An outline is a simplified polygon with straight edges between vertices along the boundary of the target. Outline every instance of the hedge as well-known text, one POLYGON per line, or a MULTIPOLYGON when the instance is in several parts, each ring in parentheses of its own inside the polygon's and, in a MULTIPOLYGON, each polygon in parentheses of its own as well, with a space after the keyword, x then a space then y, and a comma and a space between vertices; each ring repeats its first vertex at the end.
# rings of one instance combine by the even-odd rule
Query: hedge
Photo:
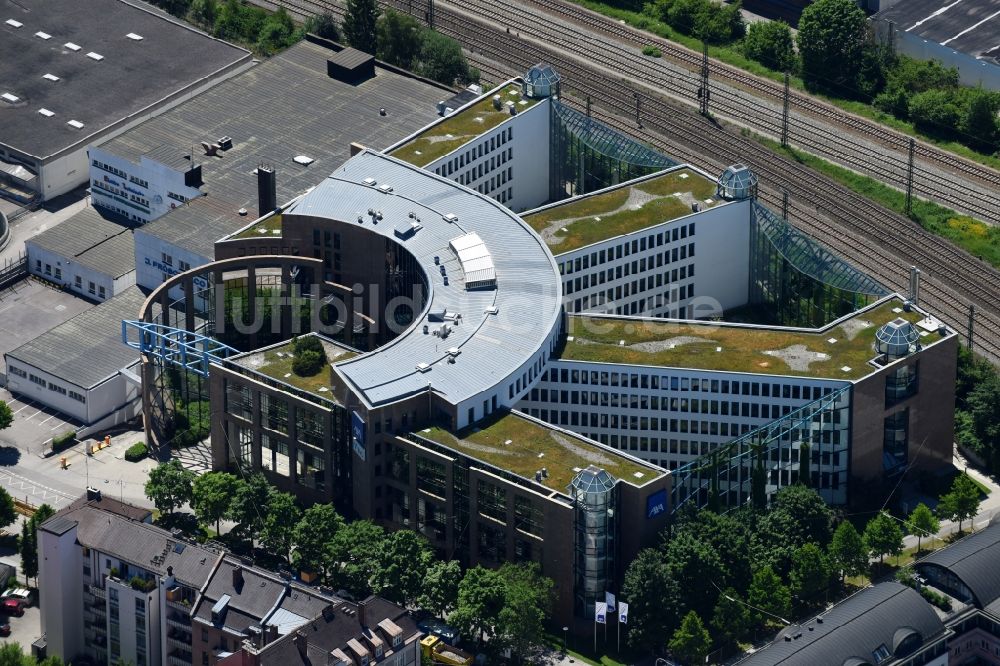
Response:
POLYGON ((124 457, 126 461, 136 462, 146 457, 148 453, 148 449, 144 442, 138 442, 129 447, 125 452, 124 457))
POLYGON ((56 436, 52 440, 51 445, 53 452, 61 451, 71 446, 76 441, 76 431, 68 431, 56 436))

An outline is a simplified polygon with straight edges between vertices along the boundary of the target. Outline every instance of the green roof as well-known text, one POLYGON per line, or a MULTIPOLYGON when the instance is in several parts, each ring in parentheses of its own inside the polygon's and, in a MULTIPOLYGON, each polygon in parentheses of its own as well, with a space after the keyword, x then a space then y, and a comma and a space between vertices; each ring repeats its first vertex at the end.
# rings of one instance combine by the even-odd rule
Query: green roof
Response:
POLYGON ((391 152, 392 156, 418 166, 423 167, 458 148, 478 136, 499 125, 511 116, 505 102, 510 101, 515 103, 519 112, 523 112, 535 105, 541 100, 522 97, 520 84, 512 83, 503 88, 491 91, 486 97, 463 110, 455 113, 429 127, 409 141, 391 152), (501 96, 502 104, 499 110, 494 108, 493 97, 498 94, 501 96))
POLYGON ((280 238, 282 230, 282 214, 276 214, 259 221, 253 225, 233 235, 231 238, 248 238, 257 237, 280 238))
MULTIPOLYGON (((314 376, 300 376, 293 371, 292 364, 294 357, 294 343, 290 340, 284 344, 237 357, 234 361, 244 367, 295 387, 331 400, 336 400, 330 390, 330 366, 325 364, 314 376)), ((347 360, 358 354, 322 340, 328 363, 335 363, 347 360)))
POLYGON ((604 240, 636 231, 690 214, 694 203, 703 208, 719 203, 714 199, 716 182, 689 168, 678 168, 665 173, 595 194, 579 197, 523 215, 524 220, 541 235, 553 253, 558 255, 604 240))
POLYGON ((453 449, 469 457, 531 480, 535 479, 535 473, 543 467, 547 469, 548 477, 542 480, 542 484, 564 494, 576 472, 591 465, 602 468, 617 478, 636 485, 641 485, 664 474, 662 470, 628 458, 611 449, 605 448, 571 434, 558 431, 512 413, 505 413, 500 417, 453 434, 441 428, 432 428, 419 431, 415 434, 453 449))
MULTIPOLYGON (((819 332, 803 332, 785 328, 757 328, 703 324, 682 324, 622 318, 571 316, 568 324, 570 331, 562 343, 560 359, 604 363, 643 365, 851 380, 858 379, 876 370, 867 362, 876 356, 874 349, 875 334, 879 327, 898 317, 915 324, 925 317, 922 313, 902 311, 902 301, 892 299, 870 310, 858 313, 842 323, 819 332)), ((941 339, 937 332, 926 332, 920 327, 922 345, 927 346, 941 339)))

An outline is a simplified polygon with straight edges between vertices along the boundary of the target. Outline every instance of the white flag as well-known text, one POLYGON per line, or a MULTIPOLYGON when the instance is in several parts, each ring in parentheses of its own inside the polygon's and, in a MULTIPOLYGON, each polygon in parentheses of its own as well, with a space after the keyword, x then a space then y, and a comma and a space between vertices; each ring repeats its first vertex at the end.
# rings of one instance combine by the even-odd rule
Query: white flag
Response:
POLYGON ((627 624, 628 616, 628 604, 625 602, 620 602, 618 606, 619 612, 619 622, 622 624, 627 624))
POLYGON ((606 604, 598 601, 595 605, 595 623, 606 624, 606 615, 607 609, 606 604))
POLYGON ((615 606, 616 600, 614 594, 606 591, 606 605, 608 611, 615 611, 615 606))

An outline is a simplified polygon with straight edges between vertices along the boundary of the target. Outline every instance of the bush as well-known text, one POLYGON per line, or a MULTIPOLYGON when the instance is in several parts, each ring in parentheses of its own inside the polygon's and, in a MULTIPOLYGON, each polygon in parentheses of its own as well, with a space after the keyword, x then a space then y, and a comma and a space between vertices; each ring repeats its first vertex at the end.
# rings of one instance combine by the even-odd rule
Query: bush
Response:
POLYGON ((312 350, 308 350, 297 354, 292 363, 292 369, 295 374, 303 377, 312 376, 318 373, 325 364, 325 356, 312 350))
POLYGON ((129 447, 125 452, 124 457, 126 461, 136 462, 144 458, 148 455, 148 449, 145 443, 141 442, 138 442, 129 447))
POLYGON ((51 444, 52 451, 57 452, 61 451, 72 445, 75 441, 76 435, 76 431, 69 431, 53 437, 51 444))
POLYGON ((643 55, 659 58, 662 57, 662 52, 658 47, 652 46, 644 46, 642 50, 643 55))
POLYGON ((742 46, 744 54, 749 58, 777 71, 793 71, 796 66, 796 57, 790 26, 782 21, 764 21, 754 23, 749 26, 742 46))
POLYGON ((313 351, 321 354, 325 353, 321 342, 316 336, 305 336, 307 337, 295 338, 293 342, 293 347, 295 355, 300 355, 307 351, 313 351))
POLYGON ((927 131, 935 133, 944 133, 957 127, 961 112, 955 102, 952 91, 935 89, 919 93, 911 97, 908 106, 908 112, 915 125, 927 131))
POLYGON ((930 603, 944 611, 950 611, 952 607, 950 599, 943 595, 938 593, 935 591, 926 587, 922 587, 919 591, 922 596, 930 603))

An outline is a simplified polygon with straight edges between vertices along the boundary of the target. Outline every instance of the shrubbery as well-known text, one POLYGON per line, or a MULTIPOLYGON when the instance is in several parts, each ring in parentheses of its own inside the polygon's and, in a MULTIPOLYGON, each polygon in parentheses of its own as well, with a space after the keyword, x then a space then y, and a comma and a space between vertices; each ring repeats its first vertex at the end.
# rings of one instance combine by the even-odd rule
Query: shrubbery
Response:
POLYGON ((138 442, 127 448, 124 454, 125 461, 136 462, 145 458, 148 454, 148 449, 145 443, 141 442, 138 442))
POLYGON ((305 32, 297 28, 283 7, 272 14, 261 8, 234 0, 150 0, 156 5, 179 18, 188 19, 219 38, 245 45, 262 55, 270 55, 300 40, 305 32))
POLYGON ((59 452, 71 446, 76 440, 76 431, 68 431, 56 436, 52 439, 51 446, 53 452, 59 452))
POLYGON ((740 11, 742 3, 738 0, 732 3, 720 5, 708 0, 656 0, 645 6, 644 10, 649 16, 667 23, 683 33, 697 37, 710 43, 725 44, 741 39, 747 30, 740 11))
POLYGON ((644 46, 642 50, 643 55, 659 58, 662 57, 662 52, 658 47, 654 46, 644 46))

